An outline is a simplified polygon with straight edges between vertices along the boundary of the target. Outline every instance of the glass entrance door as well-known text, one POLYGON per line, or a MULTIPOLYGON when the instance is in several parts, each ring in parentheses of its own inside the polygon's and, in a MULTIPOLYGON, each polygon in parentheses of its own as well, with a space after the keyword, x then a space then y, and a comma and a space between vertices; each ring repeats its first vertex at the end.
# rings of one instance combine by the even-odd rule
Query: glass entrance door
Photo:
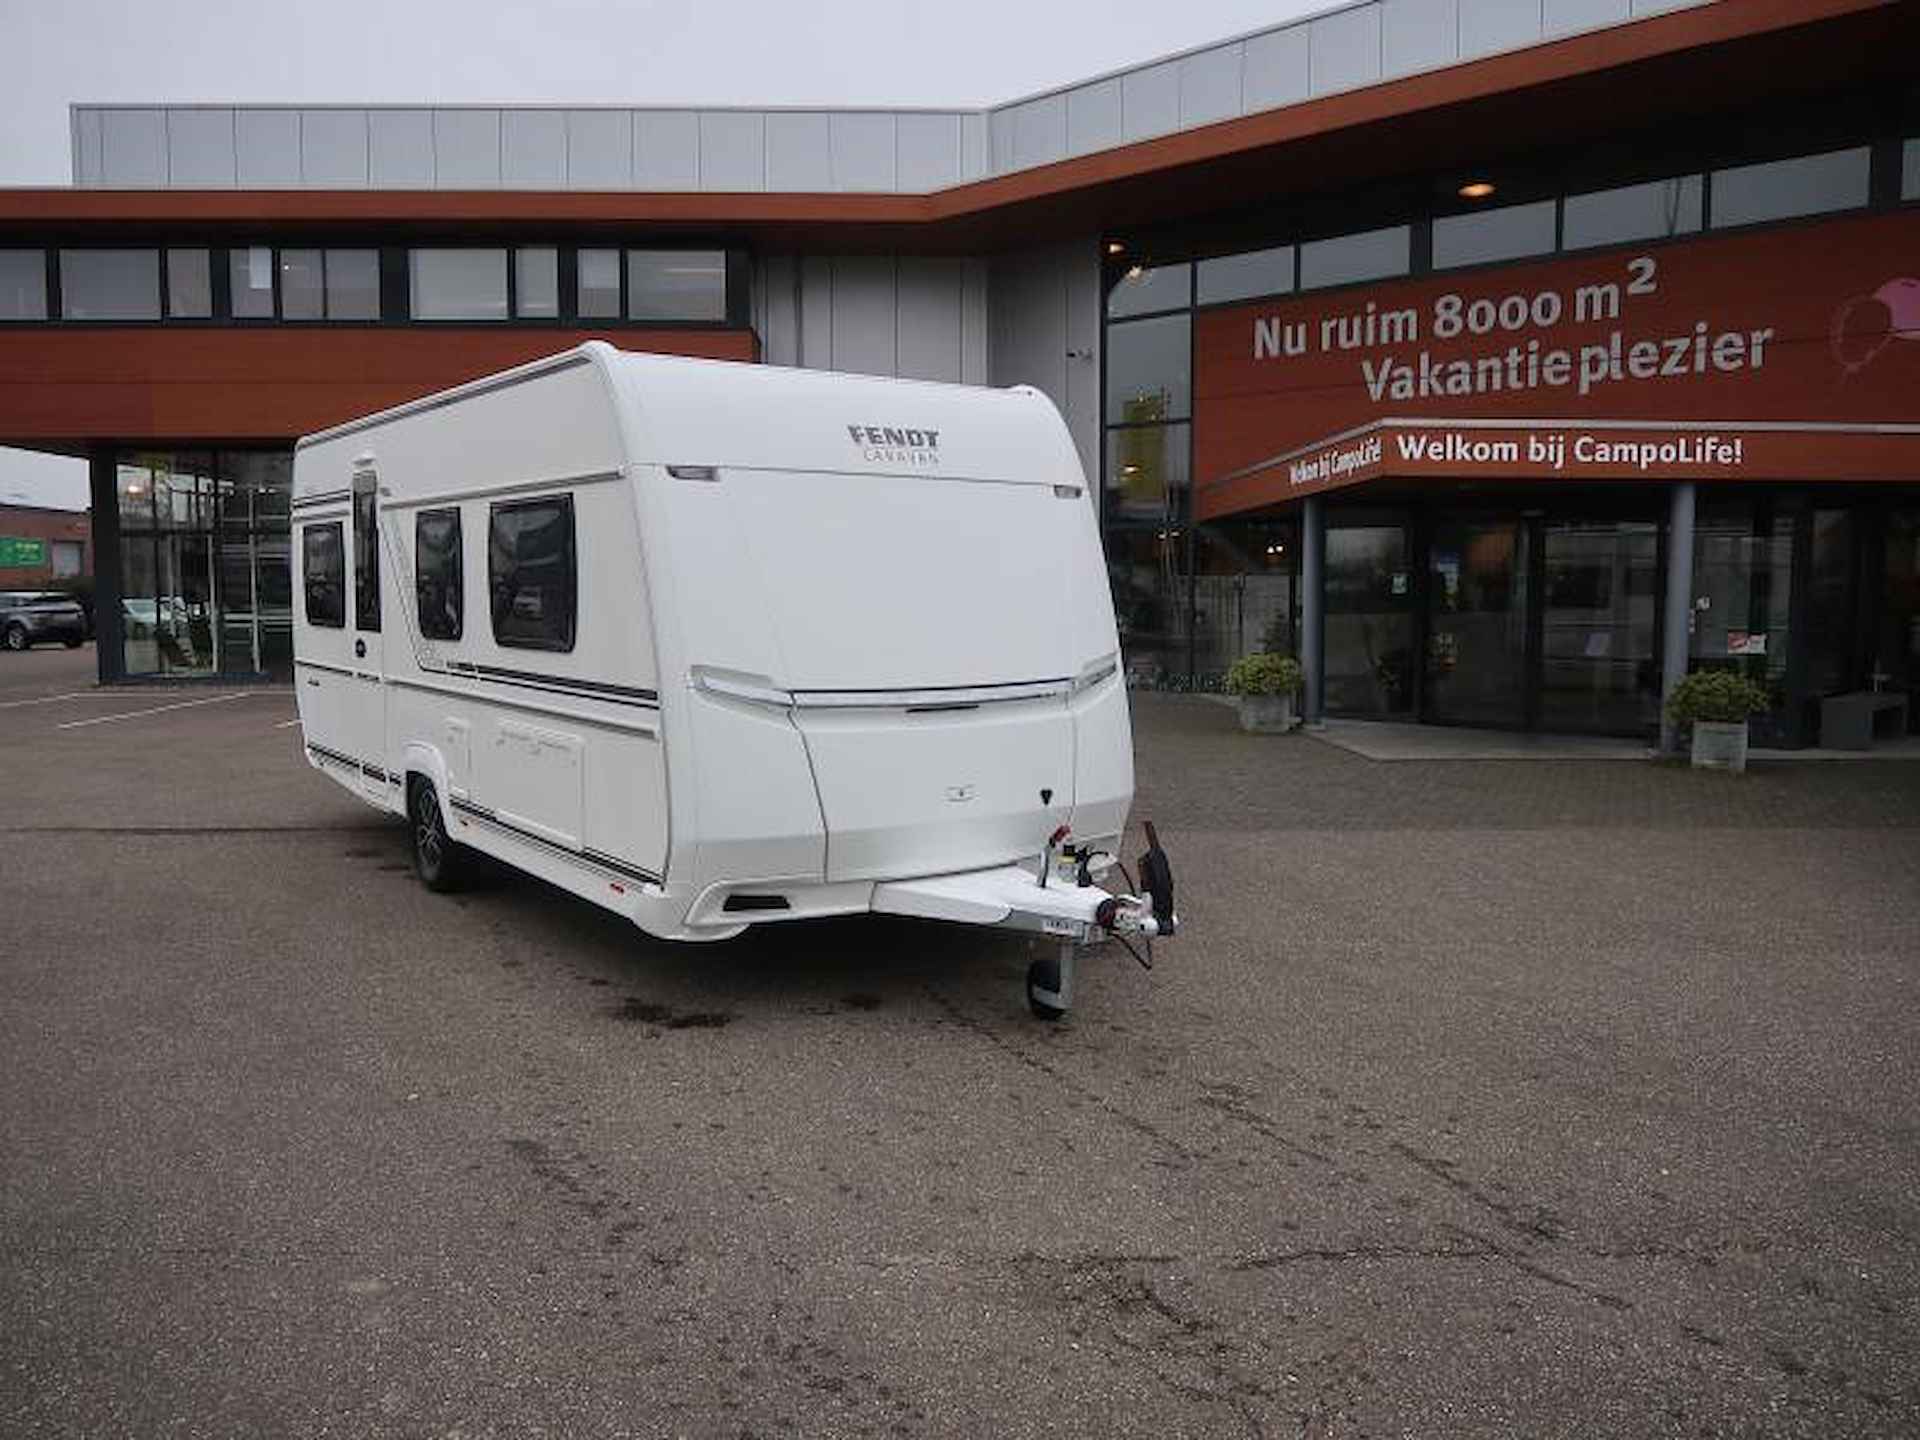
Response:
POLYGON ((129 675, 287 675, 291 664, 289 549, 290 455, 284 452, 159 452, 126 453, 117 462, 122 554, 120 581, 121 674, 129 675))
POLYGON ((1906 693, 1909 697, 1908 720, 1910 733, 1920 734, 1920 507, 1893 511, 1885 531, 1884 600, 1881 610, 1874 669, 1885 688, 1906 693))
POLYGON ((1858 558, 1855 553, 1854 511, 1844 508, 1818 508, 1812 512, 1810 565, 1807 577, 1804 630, 1808 694, 1815 699, 1859 688, 1860 680, 1856 635, 1858 558))
POLYGON ((1519 520, 1443 521, 1435 525, 1430 550, 1430 616, 1425 675, 1425 718, 1433 722, 1512 728, 1528 723, 1530 529, 1526 522, 1519 520))
POLYGON ((211 674, 220 669, 215 640, 213 549, 210 537, 202 532, 161 537, 158 542, 163 604, 170 605, 176 621, 172 629, 173 647, 165 655, 168 669, 176 673, 211 674))
POLYGON ((1325 705, 1331 713, 1385 718, 1408 715, 1412 703, 1410 662, 1413 642, 1414 598, 1411 571, 1411 532, 1399 517, 1381 516, 1373 523, 1342 522, 1327 529, 1325 551, 1325 705))
POLYGON ((1655 639, 1659 601, 1658 528, 1653 522, 1549 521, 1542 526, 1543 570, 1543 625, 1539 723, 1543 729, 1583 732, 1634 732, 1658 726, 1660 681, 1655 639))

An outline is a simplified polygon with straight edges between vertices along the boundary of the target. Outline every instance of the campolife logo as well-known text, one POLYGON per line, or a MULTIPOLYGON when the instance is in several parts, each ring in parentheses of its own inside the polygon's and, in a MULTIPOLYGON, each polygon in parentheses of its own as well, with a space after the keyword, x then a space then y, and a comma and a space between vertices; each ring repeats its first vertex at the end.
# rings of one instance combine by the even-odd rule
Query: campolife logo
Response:
POLYGON ((862 458, 870 462, 918 467, 937 467, 940 462, 938 447, 939 432, 934 429, 854 424, 846 427, 853 442, 861 448, 862 458))

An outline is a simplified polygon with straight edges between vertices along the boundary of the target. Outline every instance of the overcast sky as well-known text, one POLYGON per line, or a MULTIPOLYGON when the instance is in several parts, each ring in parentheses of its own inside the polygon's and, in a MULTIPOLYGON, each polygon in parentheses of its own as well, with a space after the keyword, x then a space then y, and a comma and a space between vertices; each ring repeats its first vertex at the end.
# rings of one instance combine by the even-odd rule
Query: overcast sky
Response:
MULTIPOLYGON (((198 101, 251 103, 358 102, 982 106, 1328 8, 1335 0, 966 0, 677 0, 528 0, 510 5, 464 0, 0 0, 0 186, 66 185, 72 181, 68 105, 78 102, 198 101)), ((0 450, 0 500, 85 507, 84 465, 0 450)))

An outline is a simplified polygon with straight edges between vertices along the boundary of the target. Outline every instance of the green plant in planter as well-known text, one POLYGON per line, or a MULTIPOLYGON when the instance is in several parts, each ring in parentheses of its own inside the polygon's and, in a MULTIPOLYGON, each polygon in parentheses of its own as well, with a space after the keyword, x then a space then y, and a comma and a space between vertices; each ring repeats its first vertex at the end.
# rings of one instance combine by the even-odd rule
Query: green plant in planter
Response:
POLYGON ((1298 662, 1291 657, 1262 652, 1245 656, 1234 662, 1227 673, 1225 687, 1228 693, 1238 696, 1288 695, 1298 692, 1303 685, 1304 673, 1298 662))
POLYGON ((1730 670, 1706 670, 1689 673, 1675 687, 1666 704, 1667 713, 1676 724, 1689 724, 1697 722, 1742 724, 1752 715, 1772 708, 1768 691, 1743 676, 1730 670))

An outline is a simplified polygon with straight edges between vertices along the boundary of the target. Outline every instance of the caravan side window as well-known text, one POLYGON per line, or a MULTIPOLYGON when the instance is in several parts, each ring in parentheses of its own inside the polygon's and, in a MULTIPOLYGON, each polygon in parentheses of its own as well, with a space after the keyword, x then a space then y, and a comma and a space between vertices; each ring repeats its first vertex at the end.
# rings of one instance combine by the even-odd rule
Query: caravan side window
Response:
POLYGON ((353 500, 353 533, 355 569, 355 629, 366 632, 378 632, 381 628, 381 604, 378 530, 375 493, 355 493, 353 500))
POLYGON ((309 625, 343 629, 345 620, 343 525, 336 521, 302 526, 302 571, 305 594, 305 613, 309 625))
POLYGON ((488 566, 493 638, 502 646, 568 652, 574 647, 576 616, 576 547, 573 503, 570 494, 496 504, 491 507, 488 566))
POLYGON ((442 640, 460 640, 462 632, 463 591, 462 544, 460 512, 457 508, 424 510, 416 517, 416 552, 415 561, 419 628, 424 637, 442 640))

